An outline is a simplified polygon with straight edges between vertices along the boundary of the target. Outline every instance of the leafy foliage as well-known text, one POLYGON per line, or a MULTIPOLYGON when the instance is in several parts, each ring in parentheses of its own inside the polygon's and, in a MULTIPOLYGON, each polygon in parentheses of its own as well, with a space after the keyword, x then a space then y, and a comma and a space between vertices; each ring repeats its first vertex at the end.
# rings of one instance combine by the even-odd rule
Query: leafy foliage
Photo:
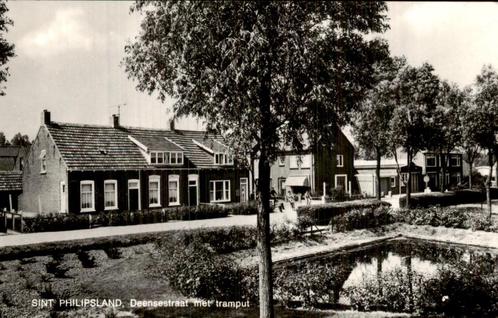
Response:
POLYGON ((368 209, 373 210, 380 206, 389 206, 389 203, 377 200, 369 199, 364 200, 357 200, 340 202, 336 202, 324 204, 305 206, 301 206, 297 209, 298 223, 306 222, 307 223, 311 223, 315 225, 328 225, 333 217, 344 214, 352 210, 359 209, 368 209))
MULTIPOLYGON (((9 73, 8 67, 6 65, 10 58, 14 57, 14 45, 7 42, 6 37, 6 33, 8 30, 9 26, 14 25, 11 19, 7 17, 6 12, 7 14, 8 10, 5 0, 0 0, 0 85, 7 80, 9 73)), ((4 88, 6 87, 0 86, 0 96, 5 95, 4 88)))
POLYGON ((384 206, 380 206, 374 209, 369 208, 367 209, 354 209, 343 214, 332 217, 331 221, 330 221, 333 231, 342 232, 360 229, 377 228, 377 227, 393 223, 394 219, 390 208, 384 206))
MULTIPOLYGON (((482 192, 478 190, 455 190, 457 191, 448 192, 440 193, 442 192, 437 192, 418 194, 415 196, 411 197, 411 207, 415 207, 424 208, 435 206, 448 206, 460 204, 471 203, 478 203, 483 202, 485 198, 482 192)), ((399 201, 400 207, 406 207, 406 196, 400 196, 399 201)))

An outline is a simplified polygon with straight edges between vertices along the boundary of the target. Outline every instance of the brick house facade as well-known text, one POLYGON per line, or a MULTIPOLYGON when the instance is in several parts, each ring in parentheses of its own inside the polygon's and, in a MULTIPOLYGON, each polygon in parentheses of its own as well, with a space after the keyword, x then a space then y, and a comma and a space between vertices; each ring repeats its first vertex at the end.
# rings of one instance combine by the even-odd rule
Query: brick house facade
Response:
MULTIPOLYGON (((340 188, 347 193, 355 193, 357 188, 354 178, 354 148, 351 143, 341 130, 338 130, 332 148, 320 147, 313 149, 309 149, 299 152, 291 150, 282 151, 275 162, 271 164, 270 172, 271 180, 271 187, 276 191, 279 196, 285 196, 288 190, 294 193, 303 193, 308 190, 314 196, 323 196, 323 184, 325 183, 326 193, 330 194, 331 190, 335 188, 340 188)), ((255 166, 255 177, 257 180, 257 160, 255 166)))
POLYGON ((23 193, 21 201, 22 210, 41 213, 89 213, 107 210, 134 210, 157 209, 174 206, 247 201, 249 197, 248 169, 239 168, 230 155, 229 150, 216 136, 209 136, 201 131, 165 130, 122 127, 119 123, 119 117, 113 116, 113 126, 82 125, 52 122, 48 110, 42 113, 42 124, 29 154, 23 179, 23 193))

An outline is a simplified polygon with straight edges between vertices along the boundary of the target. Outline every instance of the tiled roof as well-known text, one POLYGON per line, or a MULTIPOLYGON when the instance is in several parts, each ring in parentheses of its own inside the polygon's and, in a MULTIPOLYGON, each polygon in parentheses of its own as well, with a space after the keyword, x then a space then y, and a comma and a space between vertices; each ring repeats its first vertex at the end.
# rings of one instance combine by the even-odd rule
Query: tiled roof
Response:
POLYGON ((1 171, 0 174, 0 191, 22 191, 22 172, 18 171, 1 171))
POLYGON ((139 148, 128 136, 131 136, 152 150, 183 151, 187 166, 200 168, 215 167, 213 163, 213 156, 193 142, 193 139, 203 144, 220 143, 208 140, 214 139, 212 134, 207 140, 203 131, 164 130, 123 127, 117 129, 107 126, 85 125, 61 123, 52 123, 46 126, 70 170, 97 170, 120 169, 138 169, 150 166, 142 154, 139 148))
POLYGON ((17 157, 21 148, 16 146, 2 146, 4 147, 0 147, 0 157, 17 157))
POLYGON ((120 130, 110 127, 72 124, 52 123, 47 127, 61 154, 69 169, 78 170, 90 170, 127 169, 136 169, 145 167, 147 164, 138 147, 128 138, 128 134, 120 130))
POLYGON ((142 129, 138 128, 126 128, 127 131, 134 137, 138 139, 141 136, 147 136, 165 137, 177 144, 183 148, 185 158, 189 161, 191 165, 200 168, 213 167, 213 156, 192 141, 195 140, 206 146, 210 144, 209 140, 213 138, 212 134, 207 138, 205 131, 197 131, 177 130, 173 131, 167 130, 142 129))
POLYGON ((14 157, 0 157, 0 171, 9 171, 14 170, 15 166, 16 158, 14 157))

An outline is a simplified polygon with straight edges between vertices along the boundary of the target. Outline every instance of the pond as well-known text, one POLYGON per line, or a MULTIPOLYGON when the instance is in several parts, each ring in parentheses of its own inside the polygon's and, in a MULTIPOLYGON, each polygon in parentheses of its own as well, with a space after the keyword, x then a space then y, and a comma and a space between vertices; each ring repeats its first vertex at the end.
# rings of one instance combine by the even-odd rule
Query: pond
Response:
MULTIPOLYGON (((366 246, 293 261, 278 265, 274 269, 274 296, 277 304, 276 313, 278 317, 329 317, 331 312, 302 309, 352 309, 362 311, 381 311, 399 313, 414 313, 423 315, 444 314, 450 316, 496 316, 498 312, 498 251, 490 249, 399 238, 372 244, 366 246)), ((212 308, 203 308, 144 310, 138 313, 142 317, 258 317, 258 309, 253 307, 239 310, 224 310, 212 308)))
POLYGON ((496 250, 460 245, 453 245, 424 241, 399 238, 350 250, 345 250, 327 255, 291 262, 275 270, 275 295, 279 301, 290 307, 343 308, 362 310, 382 310, 398 312, 418 312, 447 313, 451 305, 459 310, 477 314, 496 313, 498 305, 498 294, 495 289, 498 284, 498 258, 496 250), (476 308, 485 312, 475 312, 476 308))

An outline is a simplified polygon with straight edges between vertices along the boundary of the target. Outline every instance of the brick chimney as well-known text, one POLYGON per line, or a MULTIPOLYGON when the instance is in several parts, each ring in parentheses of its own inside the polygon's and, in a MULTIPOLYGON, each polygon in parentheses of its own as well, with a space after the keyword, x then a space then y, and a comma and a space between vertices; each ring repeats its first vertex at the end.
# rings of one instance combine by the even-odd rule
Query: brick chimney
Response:
POLYGON ((41 118, 41 124, 44 125, 49 125, 51 122, 51 115, 50 111, 49 111, 45 109, 45 110, 42 111, 41 118))
POLYGON ((112 117, 112 122, 113 128, 118 128, 120 127, 119 116, 118 114, 113 114, 112 117))
POLYGON ((173 118, 169 120, 169 129, 170 131, 174 131, 175 129, 175 119, 173 118))

